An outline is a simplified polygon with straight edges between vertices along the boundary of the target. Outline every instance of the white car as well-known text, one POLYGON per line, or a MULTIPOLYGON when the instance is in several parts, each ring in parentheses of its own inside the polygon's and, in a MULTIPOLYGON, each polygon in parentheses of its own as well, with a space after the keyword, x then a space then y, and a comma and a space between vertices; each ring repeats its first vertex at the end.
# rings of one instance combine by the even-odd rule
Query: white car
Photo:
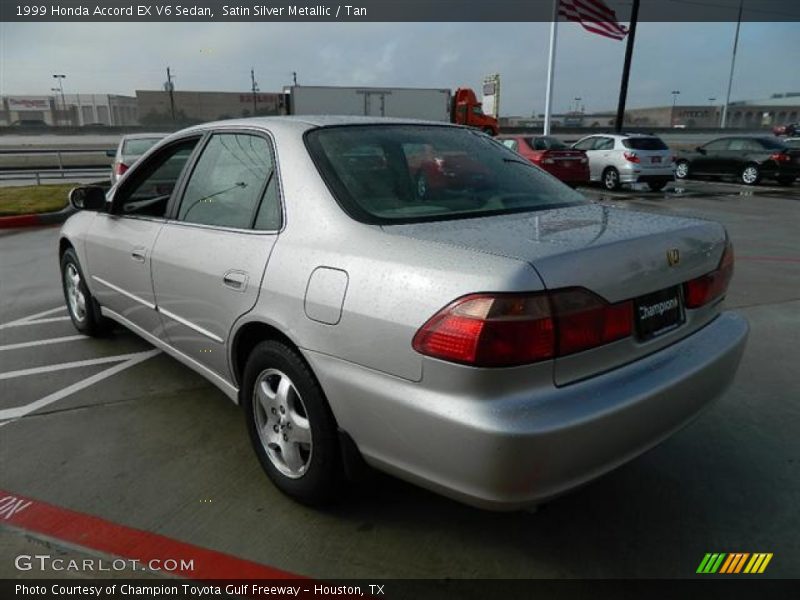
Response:
POLYGON ((571 147, 585 151, 589 160, 590 172, 590 181, 599 182, 608 190, 618 190, 623 184, 646 183, 652 191, 661 191, 667 183, 674 181, 674 169, 672 153, 666 144, 657 136, 641 134, 596 134, 581 139, 571 147))

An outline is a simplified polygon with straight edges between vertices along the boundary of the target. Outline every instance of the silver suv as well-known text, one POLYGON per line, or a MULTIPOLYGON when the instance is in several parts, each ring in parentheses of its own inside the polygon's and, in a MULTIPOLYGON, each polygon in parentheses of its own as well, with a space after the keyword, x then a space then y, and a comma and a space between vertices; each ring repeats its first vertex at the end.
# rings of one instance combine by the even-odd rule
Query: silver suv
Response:
POLYGON ((586 151, 589 161, 591 181, 599 181, 607 190, 615 190, 620 188, 622 184, 647 183, 652 191, 661 191, 668 182, 674 181, 674 168, 672 154, 667 145, 659 137, 642 134, 597 134, 583 138, 573 145, 573 148, 586 151))

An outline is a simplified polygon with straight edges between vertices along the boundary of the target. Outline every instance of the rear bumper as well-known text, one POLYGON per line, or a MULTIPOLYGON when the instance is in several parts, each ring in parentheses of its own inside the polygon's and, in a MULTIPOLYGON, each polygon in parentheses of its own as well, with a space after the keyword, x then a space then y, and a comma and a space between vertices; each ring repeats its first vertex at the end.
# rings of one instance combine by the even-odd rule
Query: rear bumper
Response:
POLYGON ((306 354, 327 395, 340 427, 350 434, 368 462, 381 469, 467 503, 494 510, 512 510, 532 505, 586 483, 644 452, 687 424, 729 386, 740 361, 748 333, 747 321, 733 313, 724 313, 707 326, 673 345, 633 363, 583 381, 558 388, 551 385, 536 389, 514 389, 499 397, 492 395, 492 385, 476 385, 468 398, 463 391, 426 388, 425 378, 417 384, 312 352, 306 354))
POLYGON ((623 183, 644 183, 669 182, 675 180, 674 170, 671 166, 663 168, 643 168, 634 165, 620 170, 620 181, 623 183))
POLYGON ((549 173, 563 182, 577 184, 588 183, 590 179, 590 174, 588 166, 580 165, 576 165, 573 167, 551 167, 546 169, 549 173))

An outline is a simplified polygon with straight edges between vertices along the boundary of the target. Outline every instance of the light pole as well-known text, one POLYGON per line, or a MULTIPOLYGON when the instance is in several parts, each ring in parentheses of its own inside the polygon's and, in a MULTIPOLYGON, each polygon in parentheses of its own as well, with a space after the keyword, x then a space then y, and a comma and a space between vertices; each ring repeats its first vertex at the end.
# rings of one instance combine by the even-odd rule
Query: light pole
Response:
POLYGON ((673 97, 673 101, 671 117, 671 123, 674 127, 675 123, 675 110, 677 101, 677 97, 681 94, 680 90, 672 90, 671 93, 673 97))
POLYGON ((60 93, 62 104, 62 118, 66 110, 66 105, 63 87, 63 81, 67 76, 63 74, 53 74, 52 77, 57 79, 59 87, 58 90, 54 89, 51 91, 59 91, 60 93))

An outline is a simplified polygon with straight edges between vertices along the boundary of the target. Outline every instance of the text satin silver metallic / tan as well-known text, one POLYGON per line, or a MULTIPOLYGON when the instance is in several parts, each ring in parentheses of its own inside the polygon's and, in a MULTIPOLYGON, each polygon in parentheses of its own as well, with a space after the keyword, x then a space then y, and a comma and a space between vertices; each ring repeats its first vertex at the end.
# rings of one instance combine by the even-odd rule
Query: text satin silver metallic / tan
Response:
MULTIPOLYGON (((721 308, 733 267, 733 252, 724 227, 714 222, 614 209, 592 203, 483 134, 462 127, 413 121, 346 117, 276 117, 205 124, 173 134, 148 151, 107 194, 105 206, 77 213, 62 226, 60 252, 65 292, 73 321, 80 331, 98 335, 112 318, 201 374, 244 407, 251 441, 268 476, 284 492, 308 504, 328 500, 342 487, 344 467, 360 456, 374 467, 472 505, 503 511, 531 506, 595 478, 651 448, 688 423, 729 387, 740 361, 748 333, 746 320, 721 308)), ((90 208, 86 190, 72 199, 90 208)))

